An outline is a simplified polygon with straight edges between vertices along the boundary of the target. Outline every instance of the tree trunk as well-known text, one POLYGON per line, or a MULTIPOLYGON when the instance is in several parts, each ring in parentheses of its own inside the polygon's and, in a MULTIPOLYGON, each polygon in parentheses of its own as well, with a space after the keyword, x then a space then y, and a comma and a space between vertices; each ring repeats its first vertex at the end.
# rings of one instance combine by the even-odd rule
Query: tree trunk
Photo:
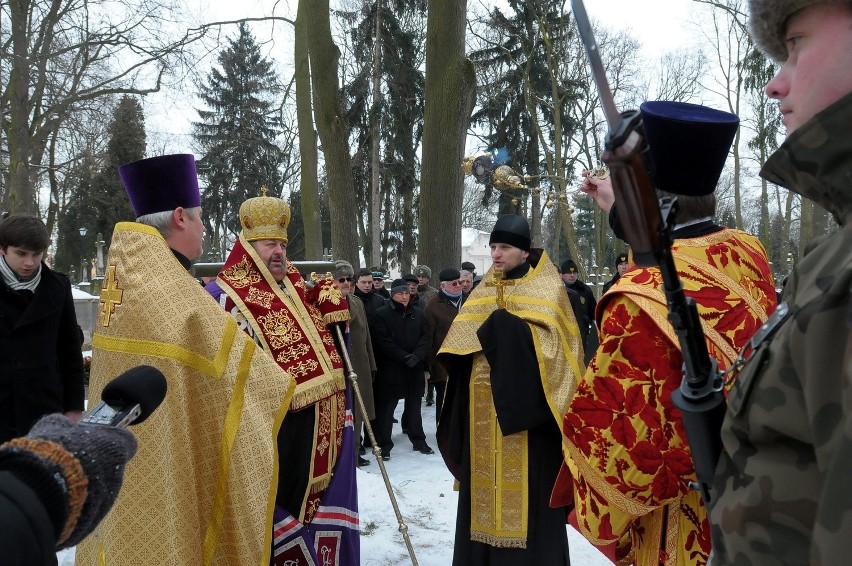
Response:
POLYGON ((425 97, 420 204, 420 244, 419 263, 430 265, 435 275, 443 267, 459 265, 461 254, 461 232, 463 189, 463 173, 461 166, 469 120, 475 101, 476 78, 472 63, 465 58, 466 0, 433 0, 428 3, 426 46, 425 97))
POLYGON ((318 259, 322 257, 323 244, 322 240, 321 219, 317 175, 318 152, 317 147, 317 135, 314 128, 311 95, 311 72, 308 33, 308 15, 314 4, 308 0, 299 0, 297 17, 295 24, 295 63, 296 109, 299 138, 300 162, 300 201, 304 233, 305 259, 318 259))
POLYGON ((369 216, 370 222, 367 240, 369 247, 369 252, 366 256, 367 265, 372 266, 380 264, 380 204, 381 138, 380 134, 381 120, 381 68, 382 62, 381 53, 382 49, 381 16, 382 11, 381 0, 376 0, 375 38, 373 60, 373 79, 372 106, 370 116, 371 126, 371 186, 369 204, 369 216))
POLYGON ((327 175, 331 222, 331 235, 334 258, 347 260, 353 265, 360 265, 356 225, 357 215, 353 194, 353 186, 348 141, 348 129, 345 123, 341 106, 338 82, 338 70, 339 50, 332 40, 330 27, 329 0, 318 0, 305 9, 309 23, 308 32, 315 119, 318 133, 323 149, 327 175))
POLYGON ((7 124, 7 138, 9 153, 9 182, 4 209, 14 213, 19 212, 37 214, 34 188, 31 172, 31 140, 29 130, 28 98, 29 94, 29 61, 27 39, 27 21, 30 3, 26 0, 9 2, 12 47, 11 68, 9 78, 9 120, 7 124))

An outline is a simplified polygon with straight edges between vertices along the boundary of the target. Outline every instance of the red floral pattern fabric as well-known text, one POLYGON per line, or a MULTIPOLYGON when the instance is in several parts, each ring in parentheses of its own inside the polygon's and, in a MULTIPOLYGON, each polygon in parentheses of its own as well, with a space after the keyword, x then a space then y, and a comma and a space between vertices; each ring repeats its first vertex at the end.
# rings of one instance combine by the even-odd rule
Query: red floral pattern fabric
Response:
MULTIPOLYGON (((601 336, 600 345, 562 421, 572 459, 577 520, 581 531, 595 544, 617 543, 618 555, 637 564, 705 564, 710 550, 709 523, 699 494, 688 487, 695 475, 680 412, 671 403, 671 392, 680 385, 682 358, 667 315, 659 269, 634 267, 602 298, 597 311, 601 336)), ((777 305, 765 251, 757 239, 736 230, 724 230, 705 237, 676 241, 675 260, 686 293, 697 301, 710 352, 723 369, 777 305)))

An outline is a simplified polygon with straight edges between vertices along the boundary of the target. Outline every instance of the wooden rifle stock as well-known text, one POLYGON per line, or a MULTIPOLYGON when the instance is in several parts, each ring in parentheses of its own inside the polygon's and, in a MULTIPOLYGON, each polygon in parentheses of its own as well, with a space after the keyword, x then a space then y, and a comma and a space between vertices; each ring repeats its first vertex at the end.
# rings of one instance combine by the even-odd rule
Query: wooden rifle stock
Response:
POLYGON ((643 267, 655 266, 661 245, 659 238, 661 227, 660 210, 649 172, 652 167, 648 145, 641 129, 641 114, 637 111, 629 111, 621 114, 622 118, 618 129, 610 134, 602 158, 609 168, 616 202, 616 211, 629 244, 636 264, 643 267))

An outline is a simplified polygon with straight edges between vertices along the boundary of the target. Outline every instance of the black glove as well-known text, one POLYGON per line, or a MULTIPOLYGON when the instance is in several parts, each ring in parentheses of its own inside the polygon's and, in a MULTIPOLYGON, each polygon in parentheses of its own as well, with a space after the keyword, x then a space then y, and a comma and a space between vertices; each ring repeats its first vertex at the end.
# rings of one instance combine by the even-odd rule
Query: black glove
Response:
POLYGON ((421 361, 419 357, 413 354, 408 354, 405 358, 405 365, 409 368, 415 368, 421 361))
POLYGON ((0 469, 9 471, 33 490, 42 502, 54 526, 58 549, 75 546, 91 532, 109 511, 116 499, 122 484, 125 465, 136 452, 137 444, 134 435, 125 430, 112 427, 75 424, 59 413, 41 418, 26 437, 16 438, 0 446, 0 469))

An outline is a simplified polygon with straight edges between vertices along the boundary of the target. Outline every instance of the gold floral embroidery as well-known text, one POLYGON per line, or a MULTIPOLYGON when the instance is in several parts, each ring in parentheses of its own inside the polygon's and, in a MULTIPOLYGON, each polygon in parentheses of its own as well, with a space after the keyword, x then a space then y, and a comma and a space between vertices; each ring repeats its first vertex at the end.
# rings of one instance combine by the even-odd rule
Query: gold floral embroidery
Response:
POLYGON ((266 309, 271 309, 273 299, 275 295, 273 293, 262 290, 255 287, 251 287, 246 298, 246 301, 259 305, 266 309))
POLYGON ((264 329, 264 334, 268 340, 272 348, 276 349, 280 349, 290 344, 297 342, 302 339, 303 335, 290 318, 284 311, 275 311, 257 318, 258 322, 264 329))
POLYGON ((317 446, 317 450, 319 454, 324 456, 330 444, 327 436, 325 436, 322 440, 317 446))
POLYGON ((303 360, 303 361, 293 365, 287 368, 290 373, 296 377, 300 377, 305 375, 316 370, 318 366, 317 360, 303 360))
POLYGON ((299 343, 288 349, 283 350, 278 353, 276 360, 279 364, 284 365, 288 364, 302 357, 310 351, 310 346, 304 343, 299 343))
POLYGON ((220 276, 228 281, 234 288, 242 288, 260 282, 261 278, 260 274, 254 269, 248 257, 244 256, 239 262, 224 270, 220 276))

